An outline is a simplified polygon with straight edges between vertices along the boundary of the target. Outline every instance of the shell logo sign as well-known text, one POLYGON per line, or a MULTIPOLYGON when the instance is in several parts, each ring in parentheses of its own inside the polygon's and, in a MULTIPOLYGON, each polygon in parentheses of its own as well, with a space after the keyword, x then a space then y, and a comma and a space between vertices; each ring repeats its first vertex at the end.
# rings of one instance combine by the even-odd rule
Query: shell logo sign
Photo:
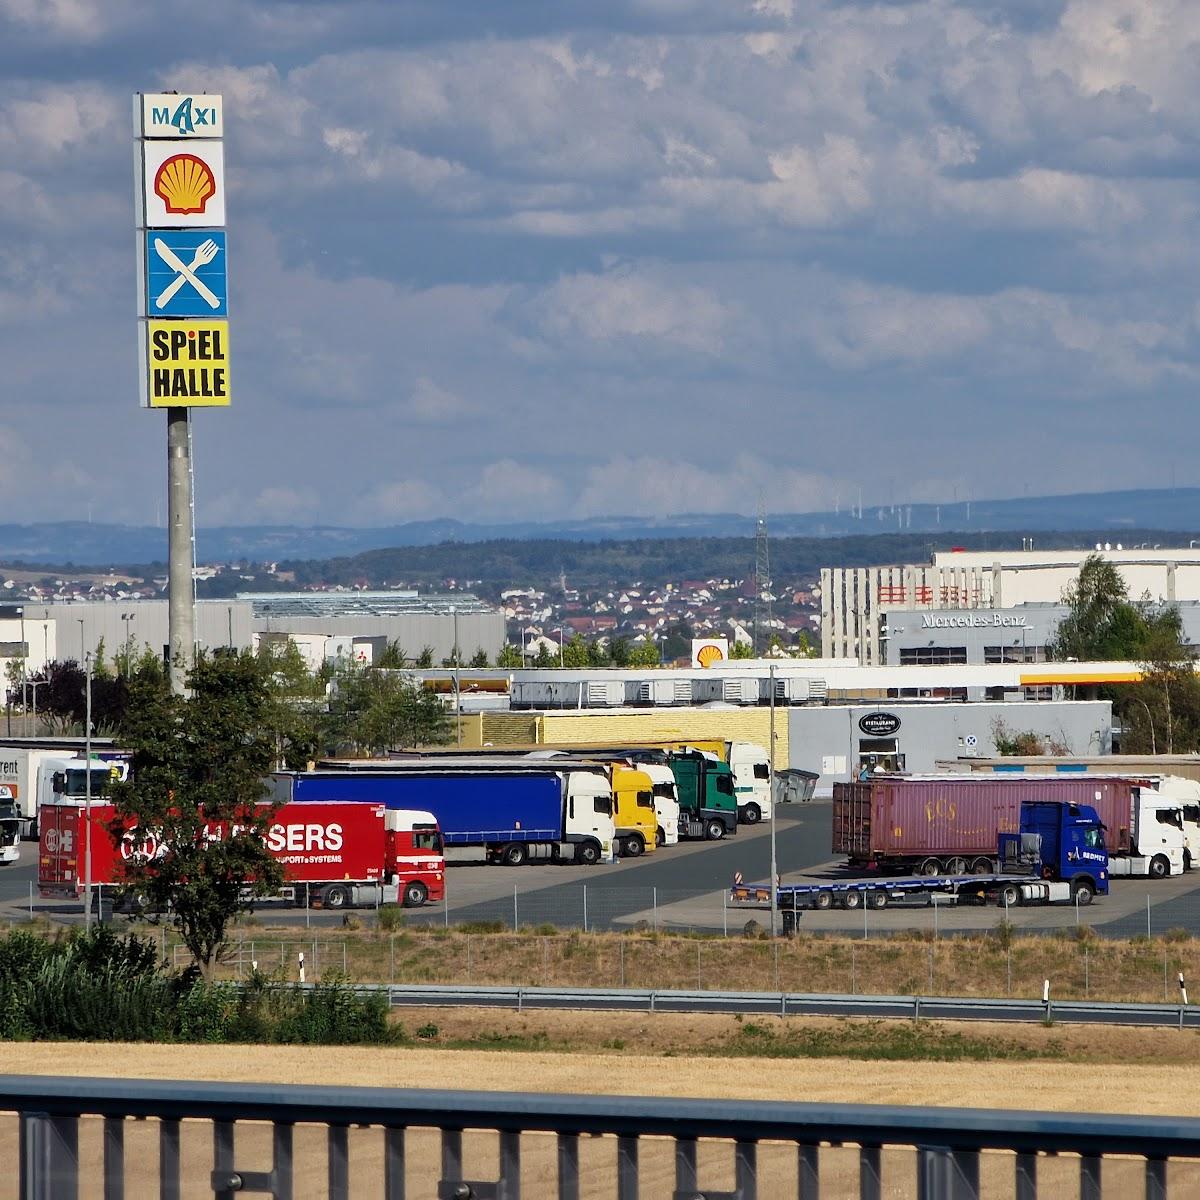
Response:
POLYGON ((189 140, 184 148, 178 141, 144 141, 140 224, 149 229, 166 229, 192 227, 218 227, 225 224, 224 169, 223 142, 215 140, 189 140))
POLYGON ((175 214, 203 213, 217 186, 212 171, 204 161, 190 153, 173 154, 158 168, 153 185, 154 194, 162 200, 168 213, 175 214))
POLYGON ((693 639, 692 646, 692 663, 694 667, 707 668, 724 661, 728 659, 728 640, 720 637, 719 639, 693 639))

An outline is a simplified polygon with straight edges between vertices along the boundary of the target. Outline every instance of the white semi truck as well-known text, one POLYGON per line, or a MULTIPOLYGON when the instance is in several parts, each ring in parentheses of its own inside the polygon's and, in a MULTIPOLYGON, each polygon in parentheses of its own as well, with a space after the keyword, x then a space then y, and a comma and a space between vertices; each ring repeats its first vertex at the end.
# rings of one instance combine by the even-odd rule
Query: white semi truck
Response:
MULTIPOLYGON (((32 739, 22 742, 10 740, 0 743, 0 803, 7 801, 13 804, 20 837, 37 839, 37 814, 41 803, 57 798, 82 799, 87 794, 86 761, 82 756, 85 745, 84 739, 32 739)), ((98 800, 111 780, 128 778, 128 757, 122 752, 106 746, 94 751, 91 763, 91 795, 98 800)))

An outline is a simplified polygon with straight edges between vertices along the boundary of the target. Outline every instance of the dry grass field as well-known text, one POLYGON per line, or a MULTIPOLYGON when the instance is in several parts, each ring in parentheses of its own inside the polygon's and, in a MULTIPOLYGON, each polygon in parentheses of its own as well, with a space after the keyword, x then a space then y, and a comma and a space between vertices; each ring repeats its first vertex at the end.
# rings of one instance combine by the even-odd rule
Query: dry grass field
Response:
MULTIPOLYGON (((1160 1031, 970 1026, 970 1035, 1002 1056, 990 1061, 918 1062, 895 1060, 703 1057, 685 1048, 737 1041, 737 1022, 725 1016, 615 1016, 560 1013, 526 1014, 429 1009, 420 1018, 438 1031, 430 1044, 396 1048, 13 1044, 4 1047, 7 1069, 13 1073, 323 1084, 338 1086, 440 1087, 624 1095, 629 1094, 777 1100, 1076 1110, 1200 1116, 1200 1071, 1197 1034, 1160 1031), (449 1048, 482 1035, 524 1047, 543 1043, 550 1049, 488 1050, 449 1048), (596 1046, 596 1050, 571 1053, 563 1047, 596 1046), (1102 1087, 1080 1086, 1083 1079, 1103 1081, 1102 1087), (1088 1064, 1109 1062, 1100 1073, 1088 1064)), ((409 1139, 407 1170, 409 1200, 433 1200, 439 1175, 437 1134, 414 1130, 409 1139)), ((351 1132, 352 1188, 354 1197, 380 1196, 382 1149, 378 1130, 351 1132)), ((554 1196, 554 1142, 531 1134, 522 1140, 523 1196, 554 1196)), ((604 1200, 615 1195, 614 1143, 601 1137, 581 1144, 586 1198, 604 1200)), ((297 1196, 315 1198, 325 1195, 325 1149, 318 1130, 297 1130, 297 1196)), ((795 1150, 766 1144, 760 1148, 761 1198, 796 1195, 795 1150)), ((642 1198, 669 1196, 674 1185, 671 1144, 648 1138, 641 1147, 642 1198)), ((189 1200, 205 1198, 212 1140, 206 1126, 185 1127, 184 1160, 189 1200)), ((131 1195, 158 1170, 154 1124, 129 1125, 127 1147, 131 1195)), ((857 1195, 857 1160, 854 1148, 822 1149, 823 1196, 857 1195)), ((884 1195, 898 1200, 916 1195, 913 1155, 896 1149, 884 1155, 884 1195)), ((1041 1179, 1047 1194, 1066 1200, 1078 1195, 1076 1161, 1064 1158, 1042 1160, 1041 1179)), ((732 1151, 718 1142, 701 1152, 702 1182, 710 1189, 732 1189, 732 1151)), ((780 1036, 813 1030, 861 1044, 863 1022, 796 1020, 776 1021, 780 1036)), ((269 1167, 266 1131, 247 1125, 239 1131, 237 1163, 246 1170, 269 1167)), ((493 1134, 466 1137, 467 1162, 476 1178, 495 1177, 498 1152, 493 1134)), ((1105 1166, 1106 1195, 1140 1195, 1139 1164, 1116 1161, 1105 1166)), ((989 1154, 983 1172, 988 1197, 1012 1196, 1010 1157, 989 1154)), ((1200 1172, 1187 1163, 1172 1165, 1172 1196, 1200 1198, 1200 1172)), ((86 1177, 94 1182, 100 1160, 100 1130, 91 1122, 80 1141, 86 1177)), ((960 1034, 965 1027, 923 1023, 922 1030, 935 1038, 960 1034)), ((15 1153, 15 1131, 9 1126, 0 1137, 0 1153, 15 1153)), ((0 1181, 0 1200, 16 1199, 15 1178, 0 1181)))
POLYGON ((318 943, 267 927, 244 927, 230 949, 229 974, 245 971, 254 960, 263 971, 295 979, 297 951, 305 950, 309 978, 342 967, 356 981, 571 986, 620 986, 662 989, 723 989, 846 993, 1040 997, 1044 979, 1050 978, 1054 997, 1135 1001, 1175 1001, 1178 973, 1200 981, 1200 941, 1184 934, 1119 941, 1099 938, 1087 926, 1042 936, 1014 937, 1008 932, 938 939, 913 934, 874 939, 810 936, 772 942, 758 938, 530 931, 516 934, 415 929, 389 933, 375 929, 369 916, 365 928, 322 932, 318 943))

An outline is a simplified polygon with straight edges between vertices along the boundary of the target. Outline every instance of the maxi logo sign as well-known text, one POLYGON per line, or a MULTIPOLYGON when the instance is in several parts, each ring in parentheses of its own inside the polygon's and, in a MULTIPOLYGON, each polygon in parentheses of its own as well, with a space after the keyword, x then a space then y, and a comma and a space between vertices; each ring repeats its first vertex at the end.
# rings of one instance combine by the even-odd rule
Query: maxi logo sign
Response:
POLYGON ((186 231, 178 230, 147 230, 145 237, 145 289, 144 315, 178 317, 227 316, 226 234, 223 230, 186 231))
POLYGON ((140 97, 140 107, 135 100, 135 122, 140 120, 139 131, 142 138, 180 138, 197 137, 218 138, 223 137, 223 112, 221 96, 200 94, 184 95, 170 93, 166 94, 145 94, 140 97))
POLYGON ((228 383, 228 321, 180 321, 150 320, 144 323, 146 330, 146 406, 151 407, 207 407, 228 406, 230 402, 228 383))

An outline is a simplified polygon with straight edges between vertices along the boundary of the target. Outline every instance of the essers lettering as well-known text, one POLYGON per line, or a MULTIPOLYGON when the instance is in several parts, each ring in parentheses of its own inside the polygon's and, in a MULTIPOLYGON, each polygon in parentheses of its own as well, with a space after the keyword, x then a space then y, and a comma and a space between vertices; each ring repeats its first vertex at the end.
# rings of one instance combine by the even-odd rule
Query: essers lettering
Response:
POLYGON ((326 852, 342 850, 344 842, 343 828, 340 823, 332 822, 327 825, 313 824, 275 824, 270 827, 266 840, 268 848, 274 852, 302 853, 316 851, 326 852))

